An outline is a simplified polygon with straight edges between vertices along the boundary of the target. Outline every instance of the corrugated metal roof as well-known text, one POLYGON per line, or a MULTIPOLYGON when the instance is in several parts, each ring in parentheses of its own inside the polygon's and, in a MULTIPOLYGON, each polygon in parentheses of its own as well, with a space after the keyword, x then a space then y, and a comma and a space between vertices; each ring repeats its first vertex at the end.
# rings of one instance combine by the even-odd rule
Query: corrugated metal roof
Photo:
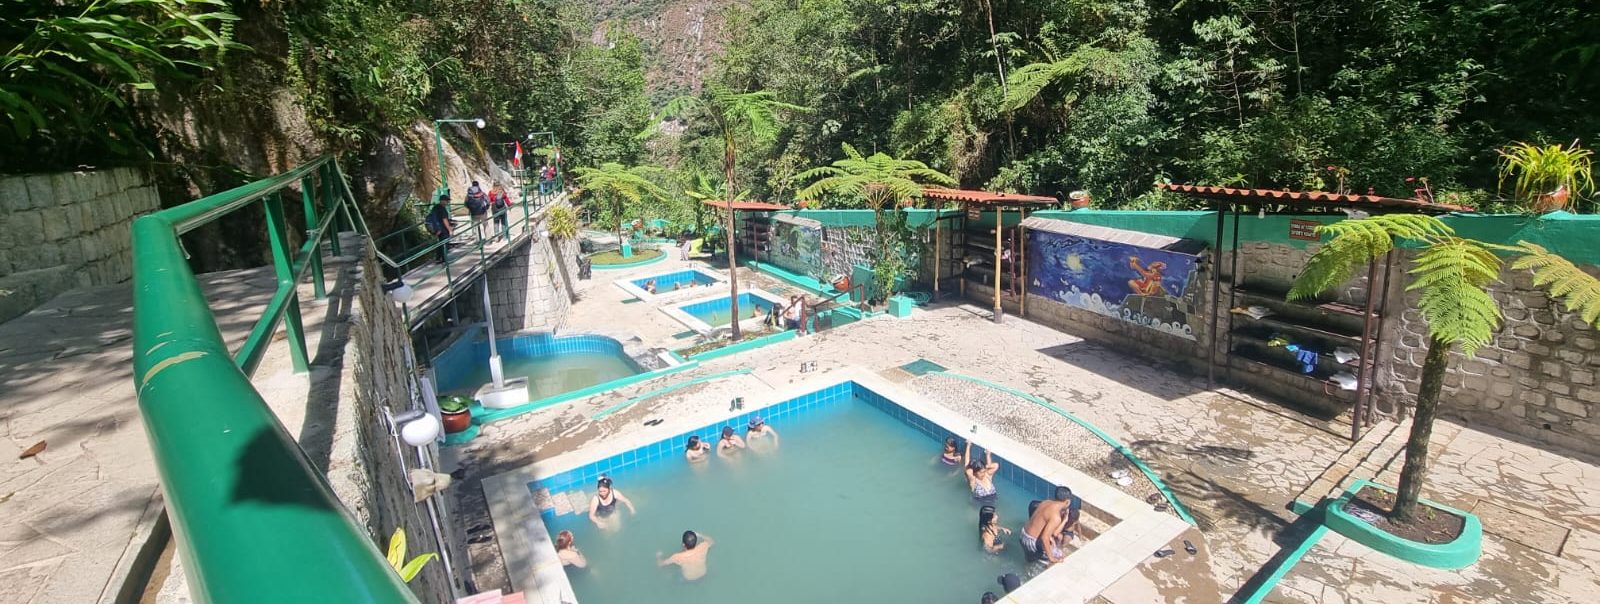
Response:
POLYGON ((1204 241, 1167 236, 1095 225, 1091 225, 1055 219, 1030 216, 1022 221, 1022 226, 1029 229, 1106 241, 1185 254, 1196 254, 1208 247, 1204 241))
POLYGON ((1291 206, 1315 205, 1333 207, 1350 207, 1366 209, 1392 209, 1430 213, 1473 212, 1473 208, 1418 199, 1391 198, 1374 195, 1343 194, 1317 191, 1305 192, 1281 190, 1247 189, 1197 185, 1160 184, 1159 188, 1169 191, 1189 194, 1205 198, 1242 204, 1279 204, 1291 206))
POLYGON ((935 188, 926 188, 923 192, 925 197, 986 205, 1014 206, 1027 205, 1059 205, 1059 201, 1053 197, 982 191, 935 188))
MULTIPOLYGON (((736 211, 771 211, 786 210, 791 209, 787 206, 773 203, 758 201, 745 201, 737 200, 732 202, 733 209, 736 211)), ((729 202, 721 200, 702 200, 703 204, 719 208, 728 208, 729 202)))

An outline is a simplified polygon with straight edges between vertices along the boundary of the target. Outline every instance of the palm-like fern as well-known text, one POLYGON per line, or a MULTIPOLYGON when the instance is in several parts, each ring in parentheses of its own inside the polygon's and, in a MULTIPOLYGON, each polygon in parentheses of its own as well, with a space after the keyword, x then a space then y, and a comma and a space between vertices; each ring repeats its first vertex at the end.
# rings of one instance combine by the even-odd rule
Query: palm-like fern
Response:
POLYGON ((619 245, 623 237, 620 224, 629 204, 639 205, 648 197, 663 199, 667 197, 667 192, 648 177, 661 172, 659 168, 644 166, 626 167, 619 163, 609 162, 596 167, 580 167, 573 170, 579 186, 599 199, 612 201, 612 221, 617 230, 619 245))
POLYGON ((1090 45, 1082 45, 1060 60, 1028 64, 1014 71, 1006 78, 1007 90, 1001 104, 1001 111, 1014 111, 1032 102, 1047 87, 1057 82, 1085 75, 1092 75, 1100 79, 1119 79, 1126 75, 1127 61, 1116 52, 1090 45))
POLYGON ((1454 231, 1440 220, 1430 216, 1395 214, 1374 216, 1358 220, 1347 220, 1319 227, 1318 232, 1332 237, 1309 261, 1288 294, 1290 300, 1308 299, 1348 281, 1366 264, 1394 249, 1396 240, 1432 241, 1441 238, 1453 236, 1454 231))
POLYGON ((1563 302, 1567 310, 1579 313, 1585 322, 1600 326, 1600 280, 1586 273, 1566 259, 1549 252, 1545 247, 1522 240, 1514 249, 1523 254, 1510 265, 1515 269, 1533 271, 1535 285, 1547 288, 1551 296, 1563 302))
POLYGON ((1470 356, 1493 339, 1493 333, 1500 323, 1501 314, 1498 305, 1485 288, 1498 278, 1502 261, 1481 242, 1450 236, 1435 240, 1419 252, 1410 273, 1415 277, 1406 290, 1420 292, 1418 309, 1435 341, 1459 345, 1464 353, 1470 356))
POLYGON ((814 199, 821 194, 832 194, 863 199, 869 207, 877 213, 897 201, 921 199, 926 184, 954 185, 956 181, 953 177, 933 169, 920 161, 895 158, 881 152, 866 157, 848 143, 841 146, 846 157, 831 164, 807 170, 792 177, 797 182, 816 180, 798 192, 797 196, 802 199, 814 199))

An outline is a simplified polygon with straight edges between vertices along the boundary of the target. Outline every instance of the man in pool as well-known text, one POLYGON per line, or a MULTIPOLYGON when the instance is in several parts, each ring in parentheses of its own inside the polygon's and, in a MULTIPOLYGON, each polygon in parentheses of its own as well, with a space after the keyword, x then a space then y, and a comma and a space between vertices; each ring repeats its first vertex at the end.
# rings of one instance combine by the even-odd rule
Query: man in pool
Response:
POLYGON ((746 448, 746 444, 744 440, 738 436, 732 426, 724 426, 721 432, 721 436, 717 448, 717 455, 720 457, 727 457, 733 455, 746 448))
POLYGON ((706 564, 708 551, 715 542, 709 537, 696 534, 693 530, 684 532, 682 538, 683 550, 665 558, 661 552, 657 552, 658 566, 678 565, 685 581, 693 581, 702 578, 707 572, 706 564))
POLYGON ((687 442, 685 458, 691 462, 703 462, 707 460, 710 449, 710 445, 702 441, 698 435, 691 435, 687 442))
POLYGON ((748 423, 745 439, 746 443, 753 447, 759 442, 770 442, 771 447, 777 447, 779 443, 779 435, 775 429, 765 423, 763 418, 757 416, 751 418, 748 423))
POLYGON ((1069 516, 1071 501, 1075 499, 1069 487, 1059 486, 1056 490, 1054 499, 1043 502, 1033 511, 1023 529, 1023 533, 1020 538, 1022 547, 1031 559, 1053 565, 1064 558, 1062 528, 1069 516))

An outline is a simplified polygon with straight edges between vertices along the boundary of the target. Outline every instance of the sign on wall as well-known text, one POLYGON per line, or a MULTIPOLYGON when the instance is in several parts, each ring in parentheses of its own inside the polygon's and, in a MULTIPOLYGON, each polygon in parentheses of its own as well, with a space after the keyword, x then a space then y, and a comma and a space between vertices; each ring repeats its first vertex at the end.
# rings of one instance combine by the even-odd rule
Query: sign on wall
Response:
POLYGON ((1319 241, 1320 237, 1316 230, 1320 226, 1319 222, 1307 220, 1291 219, 1289 225, 1289 237, 1293 239, 1311 241, 1319 241))
POLYGON ((1196 337, 1189 323, 1190 316, 1198 316, 1195 295, 1188 290, 1196 270, 1196 256, 1090 238, 1028 229, 1029 292, 1072 306, 1192 340, 1196 337))

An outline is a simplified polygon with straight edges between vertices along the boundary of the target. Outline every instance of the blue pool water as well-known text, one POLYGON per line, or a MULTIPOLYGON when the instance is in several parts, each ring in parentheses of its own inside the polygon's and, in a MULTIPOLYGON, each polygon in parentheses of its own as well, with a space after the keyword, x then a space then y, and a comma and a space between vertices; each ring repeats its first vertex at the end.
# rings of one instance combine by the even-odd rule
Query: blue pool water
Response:
MULTIPOLYGON (((594 493, 593 480, 605 472, 638 509, 636 516, 621 508, 618 528, 600 530, 583 515, 544 513, 551 534, 568 529, 590 564, 586 570, 567 569, 579 603, 812 604, 835 602, 975 602, 984 591, 999 591, 995 578, 1002 573, 1028 571, 1013 535, 1004 539, 1007 549, 998 555, 984 554, 979 545, 975 504, 959 471, 935 460, 946 431, 866 389, 847 383, 758 412, 782 435, 779 447, 746 451, 733 459, 716 458, 691 467, 682 457, 683 435, 539 481, 529 488, 594 493), (715 540, 708 554, 706 577, 686 583, 675 568, 657 568, 655 555, 677 552, 683 530, 694 530, 715 540)), ((1001 523, 1015 532, 1025 520, 1026 505, 1054 487, 1000 459, 1003 470, 996 482, 1001 523)), ((706 438, 721 430, 719 424, 691 432, 706 438)), ((727 422, 742 427, 750 413, 727 422)))
POLYGON ((645 278, 631 280, 632 284, 641 289, 646 289, 648 283, 654 280, 657 293, 672 291, 676 288, 684 288, 710 285, 718 282, 715 278, 695 270, 684 270, 645 278))
MULTIPOLYGON (((531 400, 538 400, 644 372, 625 352, 622 345, 614 339, 591 335, 554 337, 549 334, 528 334, 496 339, 506 379, 524 377, 528 379, 531 400)), ((489 349, 487 339, 467 337, 458 341, 433 360, 440 394, 473 394, 477 388, 491 380, 488 368, 489 349)))
MULTIPOLYGON (((679 309, 713 327, 720 327, 732 324, 729 297, 722 297, 716 299, 678 306, 679 309)), ((747 292, 741 292, 739 296, 739 319, 744 320, 752 317, 759 306, 764 316, 775 303, 747 292)))

